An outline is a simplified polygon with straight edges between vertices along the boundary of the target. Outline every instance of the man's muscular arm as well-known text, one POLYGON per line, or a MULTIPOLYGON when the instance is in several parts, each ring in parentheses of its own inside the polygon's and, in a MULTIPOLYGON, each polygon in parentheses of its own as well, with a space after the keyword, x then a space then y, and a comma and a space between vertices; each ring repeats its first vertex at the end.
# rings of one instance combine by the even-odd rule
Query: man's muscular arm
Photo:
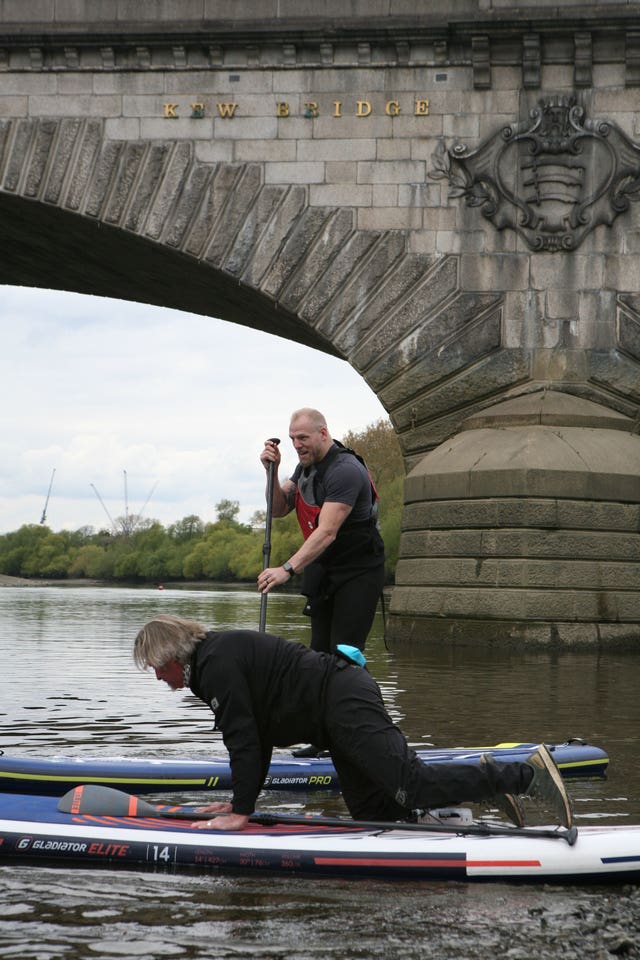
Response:
POLYGON ((304 542, 296 553, 290 558, 290 562, 296 572, 303 569, 319 557, 335 540, 341 527, 351 512, 352 507, 347 504, 338 502, 325 502, 320 511, 318 518, 318 524, 316 528, 304 542))
MULTIPOLYGON (((325 502, 318 516, 318 524, 316 528, 289 561, 295 572, 298 573, 320 556, 335 539, 342 524, 351 512, 352 508, 347 504, 336 502, 325 502)), ((289 579, 289 573, 282 566, 265 568, 258 577, 258 588, 263 593, 267 593, 275 587, 286 583, 289 579)))

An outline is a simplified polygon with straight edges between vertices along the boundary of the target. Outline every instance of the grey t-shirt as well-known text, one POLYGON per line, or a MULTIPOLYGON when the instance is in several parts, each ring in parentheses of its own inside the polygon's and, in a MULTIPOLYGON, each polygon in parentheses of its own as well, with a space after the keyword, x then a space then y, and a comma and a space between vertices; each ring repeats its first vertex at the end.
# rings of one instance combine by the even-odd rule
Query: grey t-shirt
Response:
POLYGON ((305 470, 299 465, 290 479, 298 487, 301 495, 308 505, 321 507, 326 501, 343 503, 353 507, 349 518, 355 521, 369 519, 372 514, 373 501, 371 481, 367 470, 355 456, 348 452, 332 452, 341 448, 333 447, 327 454, 331 459, 327 466, 323 467, 324 461, 305 470))

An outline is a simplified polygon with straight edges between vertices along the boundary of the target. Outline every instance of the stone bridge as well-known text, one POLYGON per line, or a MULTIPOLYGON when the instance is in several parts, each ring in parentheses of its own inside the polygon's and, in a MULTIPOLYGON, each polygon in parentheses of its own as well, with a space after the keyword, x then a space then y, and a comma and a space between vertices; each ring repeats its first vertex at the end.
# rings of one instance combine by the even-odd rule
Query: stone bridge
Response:
POLYGON ((380 398, 397 432, 408 470, 400 556, 387 629, 391 642, 636 646, 640 638, 640 147, 636 145, 640 96, 640 29, 635 2, 431 0, 417 16, 415 0, 327 0, 322 6, 301 0, 3 0, 0 4, 0 281, 141 301, 214 316, 283 336, 348 360, 380 398))

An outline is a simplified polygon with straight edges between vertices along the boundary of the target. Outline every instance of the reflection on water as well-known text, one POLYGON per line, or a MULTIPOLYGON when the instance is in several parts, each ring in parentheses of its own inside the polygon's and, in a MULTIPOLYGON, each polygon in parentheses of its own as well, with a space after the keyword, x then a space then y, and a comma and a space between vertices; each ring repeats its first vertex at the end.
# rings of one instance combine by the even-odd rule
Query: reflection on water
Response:
MULTIPOLYGON (((38 867, 0 867, 0 945, 3 956, 21 958, 142 957, 323 957, 486 958, 506 954, 523 936, 523 956, 561 956, 562 930, 579 927, 594 910, 613 909, 607 895, 591 891, 430 884, 295 880, 118 872, 38 867)), ((210 711, 184 691, 171 693, 150 674, 137 672, 131 656, 133 638, 140 626, 158 612, 167 611, 198 619, 216 628, 258 626, 260 598, 247 590, 0 588, 0 750, 28 755, 204 755, 223 751, 210 711)), ((559 741, 577 735, 606 748, 611 760, 609 779, 570 784, 579 820, 640 821, 640 772, 637 761, 640 673, 640 655, 610 653, 531 653, 437 649, 388 652, 384 647, 382 618, 378 616, 368 646, 369 668, 380 684, 391 713, 414 744, 444 746, 485 744, 513 740, 559 741)), ((267 628, 290 639, 308 640, 308 626, 298 595, 270 595, 267 628)), ((260 805, 299 808, 303 795, 265 794, 260 805)), ((340 812, 341 799, 319 793, 308 802, 316 811, 340 812)), ((603 956, 594 936, 581 943, 581 957, 603 956)))
POLYGON ((606 931, 595 925, 601 918, 601 892, 509 887, 499 885, 466 887, 462 884, 353 882, 319 880, 304 884, 283 878, 260 879, 138 873, 123 874, 30 868, 11 870, 0 867, 0 888, 3 900, 0 940, 3 956, 26 958, 130 958, 154 960, 165 957, 235 960, 379 960, 400 957, 404 960, 471 960, 482 957, 563 957, 599 960, 614 955, 603 949, 629 939, 623 924, 628 905, 636 903, 632 893, 622 893, 609 908, 610 923, 606 931))

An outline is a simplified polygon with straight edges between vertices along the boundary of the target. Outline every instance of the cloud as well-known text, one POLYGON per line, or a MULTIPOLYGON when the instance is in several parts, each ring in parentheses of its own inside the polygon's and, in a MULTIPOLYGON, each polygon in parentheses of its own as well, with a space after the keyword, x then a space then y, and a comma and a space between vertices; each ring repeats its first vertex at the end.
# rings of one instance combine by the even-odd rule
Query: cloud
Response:
POLYGON ((46 519, 53 530, 106 525, 107 517, 91 485, 95 486, 112 517, 125 513, 125 470, 129 512, 138 512, 151 494, 143 514, 168 524, 192 513, 213 521, 216 503, 223 499, 239 500, 242 521, 264 506, 264 473, 257 459, 265 437, 279 435, 283 440, 283 476, 294 469, 296 458, 286 439, 290 412, 300 406, 316 406, 325 413, 332 433, 339 439, 346 431, 363 429, 387 414, 363 379, 345 362, 291 342, 219 320, 127 302, 26 288, 4 287, 0 319, 0 401, 4 415, 0 438, 0 533, 40 521, 53 469, 55 473, 46 519))

